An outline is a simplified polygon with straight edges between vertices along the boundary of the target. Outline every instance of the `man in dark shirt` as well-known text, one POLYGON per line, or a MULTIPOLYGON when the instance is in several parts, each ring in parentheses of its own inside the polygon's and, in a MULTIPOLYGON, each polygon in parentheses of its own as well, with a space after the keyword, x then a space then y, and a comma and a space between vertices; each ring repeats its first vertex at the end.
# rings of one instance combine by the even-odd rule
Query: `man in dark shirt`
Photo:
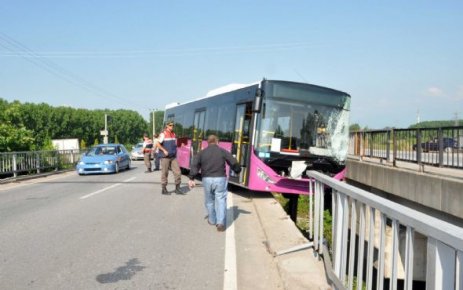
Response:
POLYGON ((189 179, 190 177, 189 184, 190 189, 195 186, 194 178, 199 172, 201 169, 202 182, 205 195, 205 206, 208 214, 207 217, 209 225, 216 225, 218 231, 224 231, 226 226, 227 194, 228 193, 227 188, 226 164, 230 165, 230 169, 238 173, 242 170, 236 159, 226 150, 218 146, 218 138, 214 135, 210 135, 208 138, 208 147, 201 151, 194 159, 190 170, 189 179))

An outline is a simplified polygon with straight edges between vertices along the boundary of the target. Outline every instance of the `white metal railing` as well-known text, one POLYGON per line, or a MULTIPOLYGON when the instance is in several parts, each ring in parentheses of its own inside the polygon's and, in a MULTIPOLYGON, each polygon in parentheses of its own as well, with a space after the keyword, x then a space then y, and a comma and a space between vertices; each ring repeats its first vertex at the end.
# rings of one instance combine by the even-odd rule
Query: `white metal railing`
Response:
POLYGON ((404 280, 404 289, 411 289, 414 278, 414 260, 418 254, 426 259, 425 268, 425 274, 426 289, 463 289, 463 228, 446 222, 339 181, 314 171, 309 171, 308 175, 314 179, 313 188, 314 209, 309 219, 311 223, 310 228, 314 249, 320 254, 326 256, 326 243, 323 235, 324 201, 325 188, 331 188, 332 201, 332 243, 330 252, 333 262, 329 269, 334 287, 338 289, 354 289, 354 281, 356 281, 356 289, 362 289, 364 282, 367 289, 372 289, 374 281, 377 289, 384 289, 384 277, 389 278, 389 289, 396 290, 399 278, 404 280), (424 236, 426 254, 417 251, 416 235, 424 236), (376 268, 376 276, 372 277, 375 273, 372 268, 376 268), (400 269, 401 278, 398 273, 400 269))
POLYGON ((366 157, 389 161, 395 166, 397 161, 416 163, 419 165, 425 164, 438 167, 446 167, 458 169, 463 169, 463 126, 457 127, 425 128, 403 129, 373 130, 354 132, 349 133, 349 140, 348 155, 361 157, 366 157))
POLYGON ((52 150, 48 151, 39 151, 17 152, 4 152, 0 153, 0 180, 7 178, 15 178, 22 174, 38 174, 45 171, 56 170, 67 168, 69 168, 75 165, 79 159, 81 154, 79 150, 52 150))

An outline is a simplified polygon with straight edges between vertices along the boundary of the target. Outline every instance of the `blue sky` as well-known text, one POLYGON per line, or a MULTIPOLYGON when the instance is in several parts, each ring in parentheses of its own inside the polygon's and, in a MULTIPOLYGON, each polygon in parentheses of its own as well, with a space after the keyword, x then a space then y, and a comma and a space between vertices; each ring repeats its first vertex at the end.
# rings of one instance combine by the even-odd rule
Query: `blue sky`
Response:
POLYGON ((463 119, 463 1, 311 1, 174 1, 66 1, 0 0, 0 98, 38 103, 44 102, 54 106, 66 105, 78 108, 99 109, 132 109, 148 118, 149 110, 155 108, 163 109, 167 103, 186 101, 204 96, 209 90, 232 83, 251 83, 264 78, 306 82, 345 91, 352 96, 351 121, 370 128, 405 127, 416 122, 418 114, 421 121, 463 119))

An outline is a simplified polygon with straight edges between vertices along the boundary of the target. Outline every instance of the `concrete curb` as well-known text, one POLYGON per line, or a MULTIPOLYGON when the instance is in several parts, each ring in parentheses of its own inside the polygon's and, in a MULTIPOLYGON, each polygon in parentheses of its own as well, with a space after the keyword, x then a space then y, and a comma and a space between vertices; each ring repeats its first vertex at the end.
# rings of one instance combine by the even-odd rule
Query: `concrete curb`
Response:
MULTIPOLYGON (((326 277, 323 261, 316 256, 312 248, 297 251, 274 257, 276 263, 285 289, 318 289, 331 289, 326 277)), ((288 249, 296 246, 305 244, 309 242, 302 234, 277 201, 269 194, 269 198, 257 198, 253 199, 262 228, 266 236, 268 250, 272 255, 276 252, 288 249)))

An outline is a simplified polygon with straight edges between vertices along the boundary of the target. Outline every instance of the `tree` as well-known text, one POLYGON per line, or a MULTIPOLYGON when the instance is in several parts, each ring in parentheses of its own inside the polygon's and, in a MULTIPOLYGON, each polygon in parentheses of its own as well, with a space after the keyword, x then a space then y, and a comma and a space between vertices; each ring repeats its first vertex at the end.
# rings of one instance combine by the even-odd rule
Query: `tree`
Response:
MULTIPOLYGON (((155 132, 159 134, 163 129, 164 127, 163 121, 164 117, 164 111, 154 111, 154 117, 155 127, 155 132)), ((153 127, 153 112, 151 112, 150 115, 150 125, 152 129, 153 127)), ((152 131, 152 130, 153 129, 149 130, 152 131)), ((153 134, 154 136, 154 131, 153 134)))
MULTIPOLYGON (((409 128, 432 128, 447 127, 451 127, 455 126, 456 121, 455 120, 442 120, 440 121, 425 121, 411 125, 410 124, 409 128)), ((462 123, 461 119, 460 121, 457 121, 457 122, 461 124, 462 123)))
POLYGON ((81 139, 80 144, 80 149, 86 149, 86 144, 85 140, 81 139))
POLYGON ((18 128, 10 124, 4 123, 0 123, 0 152, 23 151, 28 151, 33 150, 35 140, 32 136, 32 131, 28 130, 24 127, 18 128))
POLYGON ((28 151, 34 149, 34 141, 33 132, 25 127, 21 119, 20 103, 16 101, 11 104, 0 98, 0 152, 23 151, 28 151))
POLYGON ((351 132, 360 131, 361 129, 360 125, 356 123, 352 124, 351 124, 349 128, 350 133, 351 132))

